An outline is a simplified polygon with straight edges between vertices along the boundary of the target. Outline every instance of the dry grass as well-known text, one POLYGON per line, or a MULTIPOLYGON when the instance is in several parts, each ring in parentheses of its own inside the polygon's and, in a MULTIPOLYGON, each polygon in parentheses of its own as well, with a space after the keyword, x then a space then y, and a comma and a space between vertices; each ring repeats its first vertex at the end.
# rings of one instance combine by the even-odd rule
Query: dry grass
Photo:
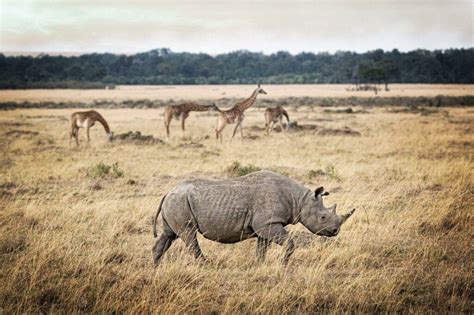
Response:
MULTIPOLYGON (((41 90, 0 90, 0 102, 20 102, 24 101, 33 102, 91 102, 95 100, 106 100, 117 101, 145 99, 167 101, 171 99, 178 100, 198 100, 205 99, 216 100, 222 98, 237 98, 248 97, 255 87, 254 85, 192 85, 184 86, 119 86, 113 90, 81 90, 67 89, 41 90)), ((354 88, 348 84, 310 84, 306 85, 265 85, 264 87, 268 94, 266 98, 277 99, 289 97, 335 97, 339 98, 352 97, 371 97, 375 96, 373 92, 355 91, 346 91, 346 88, 354 88)), ((474 85, 410 84, 394 84, 389 86, 390 91, 380 91, 376 96, 381 97, 434 97, 438 95, 451 96, 459 96, 474 95, 474 85)))
MULTIPOLYGON (((263 130, 263 110, 253 108, 246 116, 244 130, 248 139, 215 146, 212 132, 216 119, 214 114, 192 113, 188 121, 188 140, 181 140, 177 122, 172 125, 172 140, 164 144, 146 145, 125 142, 107 143, 103 132, 98 125, 91 130, 92 143, 78 148, 68 148, 67 119, 72 110, 19 110, 4 112, 0 118, 0 203, 0 283, 0 306, 6 313, 69 312, 251 313, 378 312, 472 312, 473 288, 473 154, 474 113, 472 109, 448 108, 425 115, 389 112, 381 108, 355 114, 323 112, 320 107, 301 107, 288 113, 300 124, 312 124, 333 129, 349 126, 361 136, 324 136, 310 129, 266 137, 263 130), (258 265, 254 257, 255 240, 232 245, 222 245, 200 238, 203 251, 209 258, 209 264, 198 264, 188 253, 180 240, 173 244, 160 267, 153 268, 151 256, 152 237, 151 219, 163 194, 185 177, 222 177, 235 160, 244 165, 277 170, 312 187, 323 185, 331 192, 327 203, 338 202, 338 209, 359 208, 337 238, 328 239, 312 236, 299 225, 291 228, 299 246, 286 269, 277 262, 283 250, 273 244, 266 263, 258 265), (110 166, 114 163, 123 176, 90 176, 90 170, 100 162, 110 166)), ((116 134, 138 129, 145 135, 164 136, 161 110, 102 110, 116 134)), ((225 139, 229 139, 230 128, 226 128, 225 139)))

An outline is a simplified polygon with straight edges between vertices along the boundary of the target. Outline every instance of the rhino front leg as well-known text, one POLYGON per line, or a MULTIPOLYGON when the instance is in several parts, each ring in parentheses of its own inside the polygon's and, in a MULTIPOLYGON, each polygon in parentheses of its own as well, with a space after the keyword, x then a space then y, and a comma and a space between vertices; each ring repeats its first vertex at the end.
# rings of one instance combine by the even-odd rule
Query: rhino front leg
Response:
POLYGON ((262 263, 265 259, 266 254, 269 246, 270 245, 270 241, 262 237, 258 237, 257 242, 256 252, 257 260, 260 263, 262 263))
POLYGON ((290 257, 293 253, 295 249, 294 242, 282 225, 272 225, 268 228, 262 229, 262 232, 257 232, 257 235, 270 241, 274 242, 282 247, 286 242, 286 250, 282 262, 286 266, 290 257))
POLYGON ((153 258, 155 266, 156 265, 158 265, 161 259, 164 254, 169 248, 173 242, 177 237, 177 236, 165 222, 163 222, 163 232, 155 243, 152 250, 153 258))

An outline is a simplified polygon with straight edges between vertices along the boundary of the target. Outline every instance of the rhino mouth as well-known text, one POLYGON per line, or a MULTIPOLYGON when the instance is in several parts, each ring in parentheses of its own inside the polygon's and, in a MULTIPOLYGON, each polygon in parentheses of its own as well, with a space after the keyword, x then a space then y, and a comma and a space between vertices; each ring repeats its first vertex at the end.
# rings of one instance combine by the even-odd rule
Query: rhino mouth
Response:
POLYGON ((326 228, 316 233, 319 236, 333 237, 337 235, 339 233, 339 229, 337 228, 326 228))

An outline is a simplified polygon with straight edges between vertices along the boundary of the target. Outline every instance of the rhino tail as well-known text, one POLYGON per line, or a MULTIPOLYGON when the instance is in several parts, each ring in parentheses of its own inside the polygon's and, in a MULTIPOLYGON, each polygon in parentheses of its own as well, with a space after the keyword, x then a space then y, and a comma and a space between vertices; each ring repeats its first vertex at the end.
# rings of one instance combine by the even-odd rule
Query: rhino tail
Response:
POLYGON ((161 211, 163 203, 167 195, 166 193, 161 200, 159 206, 155 215, 152 222, 153 226, 153 234, 155 238, 158 236, 157 233, 156 225, 157 219, 161 211))

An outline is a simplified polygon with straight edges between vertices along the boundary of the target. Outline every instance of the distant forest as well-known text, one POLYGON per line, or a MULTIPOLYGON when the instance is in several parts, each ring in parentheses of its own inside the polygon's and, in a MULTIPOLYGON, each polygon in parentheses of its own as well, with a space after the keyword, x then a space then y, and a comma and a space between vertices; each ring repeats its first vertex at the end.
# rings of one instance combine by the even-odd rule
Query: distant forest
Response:
POLYGON ((309 53, 305 52, 294 55, 283 51, 268 55, 246 51, 239 51, 213 56, 202 53, 177 53, 167 49, 159 49, 132 55, 121 55, 106 53, 95 53, 72 57, 41 55, 36 57, 26 56, 6 56, 0 53, 0 88, 6 89, 25 88, 94 88, 124 84, 142 85, 195 84, 253 84, 259 82, 266 84, 359 83, 474 83, 474 48, 427 51, 429 50, 418 50, 407 52, 375 50, 364 53, 347 52, 325 53, 309 53))

